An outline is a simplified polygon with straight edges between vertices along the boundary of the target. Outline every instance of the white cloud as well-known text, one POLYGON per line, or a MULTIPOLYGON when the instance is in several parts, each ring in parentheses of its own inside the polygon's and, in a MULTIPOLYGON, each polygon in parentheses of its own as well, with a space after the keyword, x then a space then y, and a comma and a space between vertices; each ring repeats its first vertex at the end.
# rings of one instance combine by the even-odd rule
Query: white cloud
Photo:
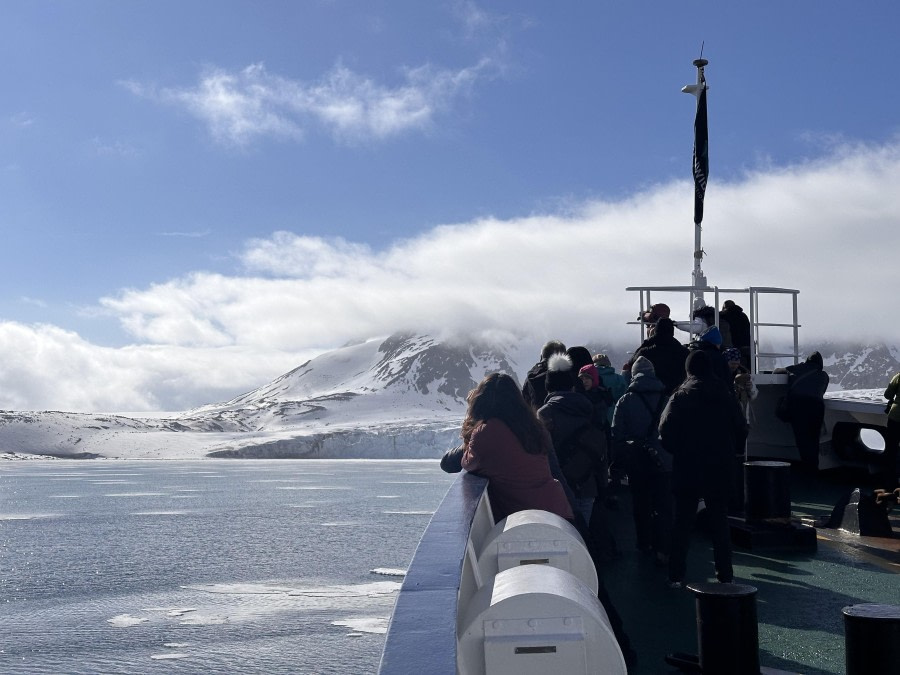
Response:
POLYGON ((172 345, 134 345, 118 349, 102 347, 89 343, 73 332, 46 325, 29 326, 13 322, 0 322, 0 349, 5 354, 0 369, 0 409, 25 410, 49 409, 80 412, 101 411, 106 412, 164 410, 183 410, 206 402, 219 401, 256 387, 274 372, 284 372, 314 355, 314 351, 283 353, 270 348, 260 352, 244 347, 194 349, 172 345))
POLYGON ((300 141, 312 126, 319 125, 339 140, 351 142, 374 139, 379 140, 409 131, 426 129, 479 79, 486 76, 494 65, 486 57, 473 66, 457 70, 442 69, 427 65, 402 70, 402 82, 393 86, 384 85, 338 64, 317 82, 305 83, 269 73, 263 64, 254 64, 235 72, 217 68, 209 70, 194 87, 156 89, 133 81, 122 83, 131 93, 182 107, 206 125, 214 139, 227 144, 246 145, 264 136, 300 141))
MULTIPOLYGON (((689 285, 693 260, 692 187, 687 181, 656 186, 621 202, 590 202, 563 215, 537 214, 512 220, 486 219, 438 227, 382 251, 339 239, 328 240, 284 232, 248 241, 240 256, 243 271, 234 275, 197 273, 101 299, 100 305, 132 334, 135 345, 122 349, 100 348, 58 328, 0 324, 0 346, 7 357, 0 366, 0 405, 13 408, 48 407, 77 409, 194 406, 257 387, 300 363, 311 352, 339 346, 345 342, 409 328, 440 333, 451 331, 511 331, 575 343, 596 339, 637 341, 637 329, 625 323, 637 316, 638 296, 623 289, 638 285, 689 285)), ((895 309, 896 253, 900 248, 900 192, 900 142, 878 147, 846 146, 815 162, 751 174, 731 184, 710 183, 702 243, 708 254, 703 266, 710 283, 721 287, 778 286, 800 289, 801 340, 808 344, 821 337, 884 337, 896 344, 900 318, 895 309)))

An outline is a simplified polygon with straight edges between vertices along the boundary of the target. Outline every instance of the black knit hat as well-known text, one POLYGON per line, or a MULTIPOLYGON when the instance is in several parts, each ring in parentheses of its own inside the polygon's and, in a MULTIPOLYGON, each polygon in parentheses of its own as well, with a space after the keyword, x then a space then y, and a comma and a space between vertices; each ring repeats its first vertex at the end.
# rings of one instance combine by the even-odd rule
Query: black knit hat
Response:
POLYGON ((693 376, 700 379, 711 376, 712 371, 712 363, 709 356, 702 350, 697 349, 691 352, 686 360, 685 365, 687 375, 693 376))

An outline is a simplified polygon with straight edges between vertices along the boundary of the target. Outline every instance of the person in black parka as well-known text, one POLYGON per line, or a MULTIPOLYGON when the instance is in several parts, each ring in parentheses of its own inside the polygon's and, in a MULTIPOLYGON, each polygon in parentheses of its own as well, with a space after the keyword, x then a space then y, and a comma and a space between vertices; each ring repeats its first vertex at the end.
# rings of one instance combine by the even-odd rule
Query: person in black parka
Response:
POLYGON ((542 347, 540 359, 528 372, 523 386, 522 393, 527 403, 535 410, 539 408, 544 404, 547 393, 545 383, 548 359, 555 354, 566 352, 566 346, 558 340, 550 340, 542 347))
POLYGON ((699 501, 704 500, 712 537, 716 575, 721 583, 733 581, 730 540, 727 512, 731 484, 730 477, 731 462, 736 450, 746 440, 747 424, 736 400, 725 382, 713 376, 710 359, 706 352, 697 350, 691 353, 686 363, 687 378, 670 399, 663 412, 659 428, 662 444, 673 456, 673 490, 675 497, 675 514, 669 563, 669 582, 672 587, 682 587, 685 578, 687 553, 699 501))
POLYGON ((654 334, 643 342, 640 347, 636 350, 632 359, 628 364, 629 368, 638 357, 642 356, 648 359, 653 365, 655 374, 664 385, 664 394, 669 397, 685 378, 685 361, 689 353, 687 348, 674 337, 674 322, 666 318, 661 318, 657 322, 654 334))
POLYGON ((605 438, 602 431, 592 425, 594 411, 590 400, 582 393, 574 391, 578 372, 573 370, 572 361, 566 354, 555 354, 549 358, 546 379, 547 398, 544 404, 536 413, 550 433, 557 458, 566 481, 574 493, 577 509, 586 523, 590 522, 594 499, 597 495, 596 474, 595 467, 602 462, 605 449, 605 438))
POLYGON ((733 380, 733 376, 726 360, 721 350, 722 340, 721 333, 717 326, 712 326, 687 345, 688 352, 693 352, 698 350, 706 352, 709 357, 713 375, 729 385, 729 389, 733 380))
POLYGON ((730 340, 726 347, 737 347, 741 353, 741 365, 750 371, 750 348, 752 337, 752 332, 749 319, 741 307, 730 300, 725 300, 719 315, 720 327, 727 324, 730 340))
POLYGON ((803 468, 812 472, 818 470, 819 439, 824 419, 824 403, 823 398, 829 384, 829 376, 823 369, 823 360, 821 354, 817 350, 807 357, 805 362, 787 367, 788 379, 787 401, 791 426, 803 468))

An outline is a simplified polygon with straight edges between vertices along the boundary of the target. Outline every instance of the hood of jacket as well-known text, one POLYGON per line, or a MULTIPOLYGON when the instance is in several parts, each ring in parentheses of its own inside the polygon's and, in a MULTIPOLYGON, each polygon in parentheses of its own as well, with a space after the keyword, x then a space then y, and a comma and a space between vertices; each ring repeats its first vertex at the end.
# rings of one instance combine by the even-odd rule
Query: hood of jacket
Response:
POLYGON ((661 392, 665 387, 661 380, 654 374, 644 372, 633 376, 628 386, 627 392, 643 392, 652 393, 661 392))
POLYGON ((573 416, 591 416, 593 412, 593 407, 589 399, 583 394, 579 392, 561 391, 549 392, 544 406, 551 408, 561 413, 573 416))

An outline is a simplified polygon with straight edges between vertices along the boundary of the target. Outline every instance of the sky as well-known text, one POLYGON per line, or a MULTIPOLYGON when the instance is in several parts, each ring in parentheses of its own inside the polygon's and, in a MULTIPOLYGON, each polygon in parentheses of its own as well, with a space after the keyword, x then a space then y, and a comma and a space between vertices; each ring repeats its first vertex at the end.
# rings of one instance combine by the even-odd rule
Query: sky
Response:
POLYGON ((8 0, 0 5, 0 280, 0 409, 116 411, 179 410, 226 399, 264 384, 322 351, 401 330, 562 338, 570 342, 640 340, 634 325, 640 298, 626 286, 691 284, 694 239, 691 161, 696 100, 679 89, 696 81, 695 57, 707 58, 710 170, 703 225, 704 270, 710 284, 725 288, 764 286, 798 289, 802 342, 849 336, 900 343, 896 294, 900 245, 900 39, 900 5, 890 2, 701 3, 419 0, 191 1, 8 0))

